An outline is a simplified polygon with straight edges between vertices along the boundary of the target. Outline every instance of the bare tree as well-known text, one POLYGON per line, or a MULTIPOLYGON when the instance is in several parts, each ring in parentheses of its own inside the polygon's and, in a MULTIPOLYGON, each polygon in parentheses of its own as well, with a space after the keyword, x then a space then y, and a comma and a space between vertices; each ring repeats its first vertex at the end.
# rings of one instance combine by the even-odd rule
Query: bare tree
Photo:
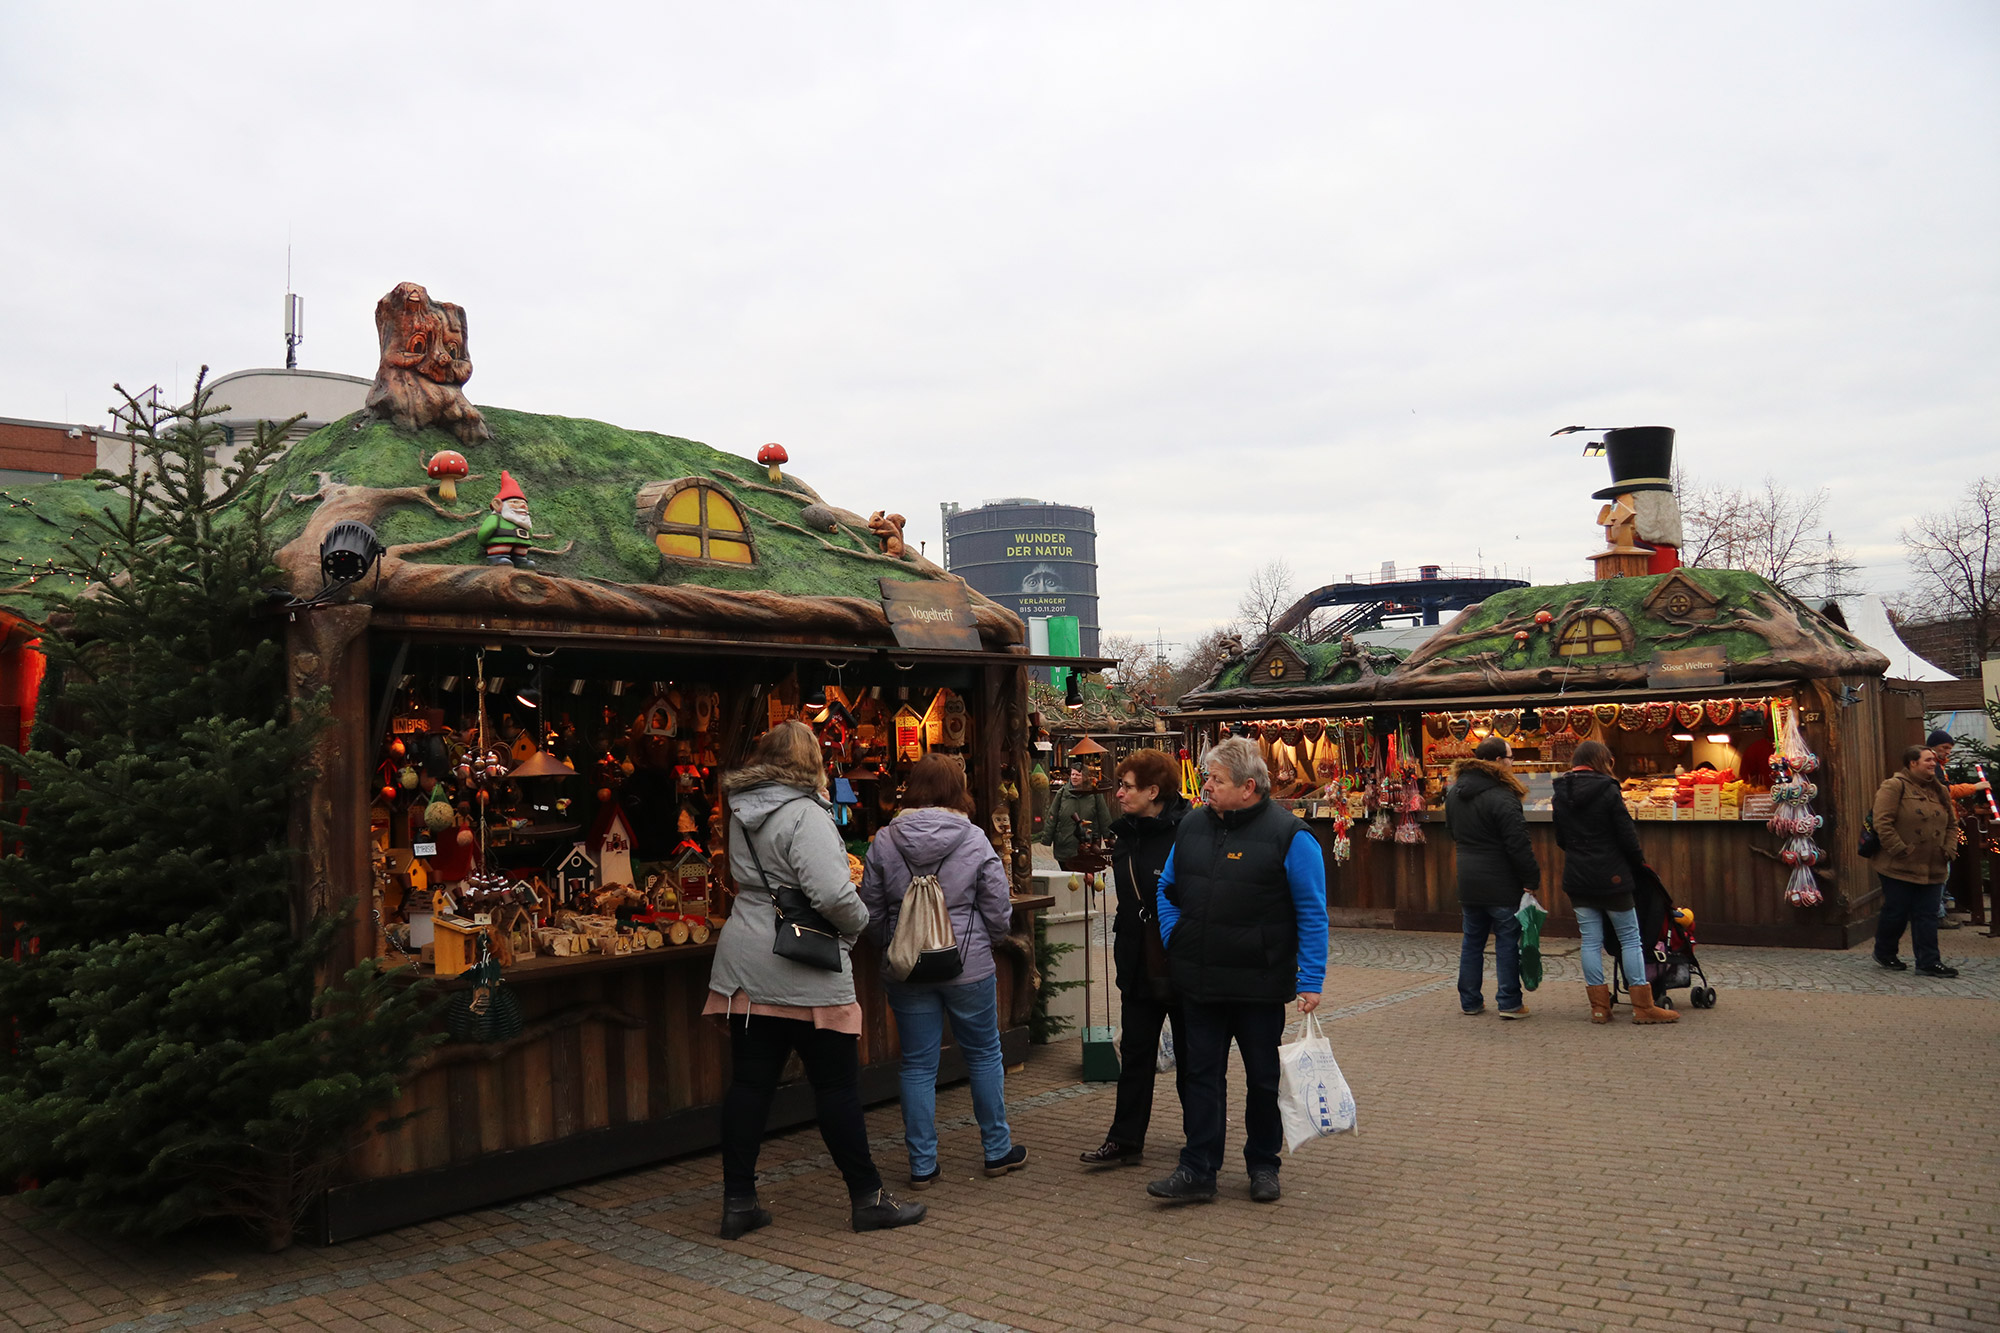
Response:
POLYGON ((1824 488, 1808 493, 1794 492, 1767 475, 1760 489, 1746 490, 1690 479, 1677 470, 1674 478, 1685 535, 1680 552, 1684 565, 1751 571, 1797 595, 1815 593, 1832 599, 1849 593, 1854 564, 1823 521, 1830 493, 1824 488))
POLYGON ((1224 659, 1229 641, 1240 638, 1238 627, 1233 621, 1212 627, 1173 664, 1168 687, 1161 692, 1163 700, 1172 702, 1209 679, 1224 659))
POLYGON ((1911 620, 1962 623, 1975 667, 2000 645, 2000 480, 1983 476, 1972 483, 1959 504, 1950 511, 1926 514, 1901 533, 1912 574, 1912 586, 1897 611, 1911 620))
POLYGON ((1255 570, 1237 608, 1241 630, 1246 638, 1260 637, 1268 633, 1273 623, 1294 601, 1293 572, 1285 559, 1280 556, 1255 570))
POLYGON ((1128 635, 1106 635, 1100 639, 1100 655, 1120 659, 1114 674, 1116 683, 1141 695, 1165 698, 1172 690, 1174 666, 1160 654, 1157 643, 1128 635))

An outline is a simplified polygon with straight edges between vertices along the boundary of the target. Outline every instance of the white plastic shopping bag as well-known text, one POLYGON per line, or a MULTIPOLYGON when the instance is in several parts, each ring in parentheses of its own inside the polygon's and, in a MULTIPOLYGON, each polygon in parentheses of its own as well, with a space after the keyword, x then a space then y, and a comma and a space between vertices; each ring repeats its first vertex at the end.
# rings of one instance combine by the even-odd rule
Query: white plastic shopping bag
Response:
POLYGON ((1162 1073, 1174 1070, 1177 1058, 1174 1045, 1171 1025, 1163 1025, 1156 1060, 1156 1072, 1162 1073))
POLYGON ((1308 1014, 1298 1041, 1280 1046, 1280 1108, 1289 1152, 1295 1153, 1300 1146, 1315 1138, 1356 1130, 1357 1116, 1354 1098, 1314 1015, 1308 1014))

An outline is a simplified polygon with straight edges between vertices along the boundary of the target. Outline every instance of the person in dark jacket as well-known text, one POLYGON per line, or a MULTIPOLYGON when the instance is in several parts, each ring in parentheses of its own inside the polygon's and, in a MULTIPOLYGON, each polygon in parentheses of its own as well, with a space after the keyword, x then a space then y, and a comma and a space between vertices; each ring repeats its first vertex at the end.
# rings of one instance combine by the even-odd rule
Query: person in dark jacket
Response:
POLYGON ((1007 876, 992 843, 968 817, 973 807, 962 768, 942 755, 928 755, 913 767, 904 783, 901 811, 872 840, 858 892, 871 918, 869 929, 887 955, 913 876, 934 873, 939 881, 963 967, 956 977, 931 983, 885 980, 885 994, 896 1021, 901 1050, 901 1103, 913 1190, 926 1190, 940 1178, 935 1111, 936 1085, 944 1027, 947 1020, 966 1064, 975 1118, 980 1126, 986 1177, 1000 1177, 1027 1164, 1027 1148, 1013 1141, 1004 1108, 1004 1068, 999 1034, 994 943, 1007 935, 1012 909, 1007 876))
POLYGON ((1223 1154, 1227 1105, 1227 1058, 1232 1038, 1243 1062, 1247 1093, 1243 1121, 1251 1200, 1274 1203, 1280 1196, 1279 1044, 1286 1023, 1286 1005, 1295 993, 1302 1015, 1320 1005, 1328 947, 1324 853, 1299 819, 1270 800, 1270 770, 1252 740, 1235 736, 1210 748, 1203 757, 1203 807, 1181 821, 1159 883, 1157 910, 1172 983, 1183 1007, 1182 1090, 1186 1143, 1174 1173, 1148 1185, 1148 1195, 1173 1202, 1212 1201, 1223 1154))
POLYGON ((1494 938, 1497 1008, 1501 1019, 1525 1019, 1529 1013, 1522 1001, 1519 966, 1521 926, 1517 916, 1521 895, 1539 888, 1540 870, 1529 840, 1522 802, 1527 790, 1511 770, 1511 749, 1504 739, 1490 736, 1479 744, 1473 757, 1456 764, 1445 804, 1447 824, 1456 847, 1456 874, 1463 929, 1458 987, 1462 1012, 1472 1017, 1483 1013, 1483 959, 1488 935, 1494 938))
POLYGON ((1566 852, 1562 887, 1575 909, 1582 941, 1581 958, 1593 1023, 1609 1023, 1613 1001, 1604 976, 1602 957, 1607 922, 1616 933, 1636 1024, 1678 1022, 1678 1013, 1655 1006, 1647 975, 1633 895, 1636 868, 1644 864, 1644 855, 1614 772, 1613 755, 1600 741, 1585 741, 1576 748, 1573 770, 1554 779, 1553 816, 1558 845, 1566 852))
POLYGON ((1059 865, 1071 870, 1085 842, 1093 842, 1104 837, 1113 819, 1109 801, 1095 786, 1089 769, 1080 759, 1070 765, 1068 783, 1055 794, 1044 822, 1041 840, 1050 846, 1059 865))
POLYGON ((1191 808, 1179 791, 1179 769, 1174 759, 1163 751, 1142 748, 1131 753, 1117 765, 1115 798, 1123 814, 1109 826, 1115 837, 1112 862, 1117 904, 1113 927, 1113 952, 1117 987, 1121 998, 1121 1064, 1113 1120, 1103 1145, 1079 1154, 1087 1166, 1132 1165, 1140 1162, 1152 1112, 1158 1049, 1163 1026, 1171 1032, 1176 1055, 1176 1089, 1182 1084, 1182 1014, 1172 992, 1156 906, 1157 886, 1180 823, 1191 808))

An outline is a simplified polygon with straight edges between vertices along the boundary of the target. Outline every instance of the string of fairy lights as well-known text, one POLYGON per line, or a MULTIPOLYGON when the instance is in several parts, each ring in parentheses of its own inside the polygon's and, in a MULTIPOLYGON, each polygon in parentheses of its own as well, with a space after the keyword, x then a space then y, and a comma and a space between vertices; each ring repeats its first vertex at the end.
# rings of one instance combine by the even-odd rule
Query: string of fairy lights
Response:
MULTIPOLYGON (((86 572, 60 563, 53 558, 36 559, 10 554, 0 566, 0 579, 11 579, 16 587, 29 588, 47 578, 60 578, 72 585, 86 582, 86 572)), ((0 501, 6 508, 27 510, 37 518, 53 526, 60 526, 39 511, 31 498, 0 489, 0 501)))

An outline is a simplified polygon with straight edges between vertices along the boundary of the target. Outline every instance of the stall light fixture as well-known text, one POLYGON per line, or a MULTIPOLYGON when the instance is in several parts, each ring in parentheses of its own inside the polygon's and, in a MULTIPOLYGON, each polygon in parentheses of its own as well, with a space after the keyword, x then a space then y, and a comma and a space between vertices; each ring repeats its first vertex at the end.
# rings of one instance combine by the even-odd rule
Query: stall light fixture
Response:
POLYGON ((615 680, 610 683, 610 692, 613 697, 622 697, 625 691, 625 682, 621 680, 615 680))
POLYGON ((455 675, 447 675, 440 680, 440 688, 442 692, 451 693, 456 691, 460 678, 455 675))
POLYGON ((515 697, 524 707, 537 709, 541 707, 542 694, 539 684, 531 684, 517 691, 515 697))
POLYGON ((580 678, 572 681, 570 690, 571 696, 579 696, 584 693, 588 682, 580 678))
POLYGON ((1084 701, 1080 686, 1080 677, 1072 670, 1068 678, 1064 700, 1065 709, 1080 709, 1084 701))
POLYGON ((1672 739, 1679 742, 1691 743, 1694 739, 1692 733, 1682 732, 1678 732, 1673 734, 1672 739))
POLYGON ((1705 738, 1709 743, 1719 745, 1732 745, 1732 737, 1726 733, 1708 734, 1705 738))
POLYGON ((489 679, 488 684, 488 694, 498 695, 503 692, 505 681, 504 677, 496 676, 489 679))

